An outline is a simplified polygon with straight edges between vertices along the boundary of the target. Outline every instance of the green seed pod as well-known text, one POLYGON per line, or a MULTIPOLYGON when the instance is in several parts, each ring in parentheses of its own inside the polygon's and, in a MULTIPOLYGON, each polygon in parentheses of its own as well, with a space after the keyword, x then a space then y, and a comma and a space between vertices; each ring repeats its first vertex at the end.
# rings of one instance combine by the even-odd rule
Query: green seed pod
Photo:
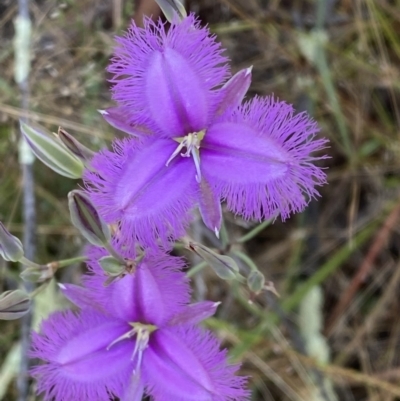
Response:
POLYGON ((112 256, 105 256, 98 260, 101 267, 108 275, 113 276, 117 276, 124 272, 125 270, 125 265, 122 265, 121 262, 116 259, 112 256))
POLYGON ((10 234, 0 221, 0 255, 6 260, 15 262, 20 260, 24 256, 24 252, 22 244, 20 240, 16 237, 10 234))
POLYGON ((156 1, 164 14, 166 18, 169 22, 176 22, 177 17, 178 19, 179 20, 183 20, 186 16, 187 18, 187 13, 182 3, 178 0, 156 0, 156 1))
POLYGON ((94 155, 94 152, 82 144, 66 131, 59 126, 58 133, 58 138, 69 151, 79 159, 81 160, 83 164, 84 164, 90 161, 94 155))
POLYGON ((210 266, 219 277, 224 280, 232 280, 236 278, 239 271, 238 265, 236 263, 232 258, 224 255, 221 255, 213 251, 209 248, 199 243, 193 242, 189 242, 189 249, 193 251, 210 265, 210 266))
POLYGON ((68 200, 71 219, 73 224, 90 243, 98 246, 102 246, 110 241, 111 235, 110 229, 100 216, 91 202, 88 196, 83 192, 75 189, 68 194, 68 200))
POLYGON ((73 179, 81 178, 83 173, 84 165, 80 159, 79 159, 66 148, 56 137, 43 127, 37 124, 30 123, 29 125, 21 121, 20 122, 21 131, 25 139, 35 156, 50 168, 59 174, 73 179))
POLYGON ((27 268, 20 273, 20 277, 26 282, 38 283, 40 280, 42 276, 42 272, 35 268, 27 268))
POLYGON ((7 291, 0 295, 0 320, 14 320, 19 318, 29 312, 30 304, 30 299, 28 295, 24 292, 20 290, 15 290, 11 291, 7 291))
POLYGON ((265 282, 265 278, 263 274, 259 271, 257 270, 253 270, 249 275, 247 279, 247 283, 250 290, 254 293, 258 294, 264 288, 265 282))
POLYGON ((48 266, 46 265, 42 265, 44 266, 36 267, 31 267, 27 268, 20 273, 20 276, 25 282, 40 283, 44 282, 52 278, 54 274, 53 270, 48 266))

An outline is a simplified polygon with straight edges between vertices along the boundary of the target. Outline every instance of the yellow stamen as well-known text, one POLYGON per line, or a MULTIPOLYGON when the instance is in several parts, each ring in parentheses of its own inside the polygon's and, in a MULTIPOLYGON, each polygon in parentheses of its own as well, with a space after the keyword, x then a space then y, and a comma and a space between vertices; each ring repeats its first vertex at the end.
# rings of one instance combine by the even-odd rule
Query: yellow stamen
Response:
POLYGON ((179 144, 166 163, 166 167, 179 153, 183 157, 193 157, 197 174, 196 173, 196 178, 197 182, 201 181, 200 156, 199 150, 200 148, 200 144, 205 135, 205 130, 194 133, 190 133, 184 137, 180 137, 172 138, 179 144), (180 153, 184 147, 187 151, 180 153))

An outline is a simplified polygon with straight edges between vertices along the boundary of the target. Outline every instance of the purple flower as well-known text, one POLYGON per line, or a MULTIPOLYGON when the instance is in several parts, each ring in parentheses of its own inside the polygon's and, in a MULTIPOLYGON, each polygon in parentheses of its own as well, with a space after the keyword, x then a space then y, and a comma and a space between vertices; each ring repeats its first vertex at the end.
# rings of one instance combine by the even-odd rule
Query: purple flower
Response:
POLYGON ((205 302, 189 305, 189 286, 182 271, 182 260, 167 256, 161 258, 153 256, 146 257, 134 275, 129 275, 107 287, 103 287, 104 275, 96 260, 106 253, 98 248, 91 251, 91 260, 89 264, 94 274, 84 279, 86 286, 60 285, 65 295, 81 309, 79 313, 68 312, 57 312, 42 324, 40 335, 34 332, 32 356, 43 360, 44 364, 34 367, 32 373, 38 381, 38 391, 44 393, 45 400, 64 401, 108 401, 118 396, 122 401, 141 401, 144 394, 150 395, 154 401, 242 401, 248 399, 248 391, 244 389, 245 379, 234 375, 238 367, 227 363, 225 351, 220 351, 218 342, 211 333, 198 328, 196 324, 203 319, 212 315, 217 307, 217 303, 205 302))
POLYGON ((192 209, 198 204, 205 225, 218 234, 221 223, 221 201, 226 200, 228 209, 248 219, 264 219, 280 215, 284 220, 292 213, 302 211, 311 199, 319 195, 314 186, 325 184, 326 174, 313 163, 325 156, 317 157, 311 154, 324 148, 327 140, 315 138, 319 127, 306 113, 295 114, 291 106, 272 97, 257 98, 240 106, 251 80, 251 69, 242 70, 225 82, 228 70, 220 48, 206 28, 200 28, 194 16, 189 16, 180 24, 173 24, 167 34, 162 23, 154 24, 147 20, 144 30, 133 25, 127 35, 118 39, 119 46, 109 68, 114 75, 113 97, 119 105, 103 112, 104 119, 117 128, 137 137, 133 139, 114 142, 114 151, 102 151, 94 158, 91 171, 85 172, 86 184, 92 200, 108 223, 119 221, 122 237, 130 242, 136 238, 145 246, 152 246, 157 237, 163 241, 183 235, 192 217, 192 209))

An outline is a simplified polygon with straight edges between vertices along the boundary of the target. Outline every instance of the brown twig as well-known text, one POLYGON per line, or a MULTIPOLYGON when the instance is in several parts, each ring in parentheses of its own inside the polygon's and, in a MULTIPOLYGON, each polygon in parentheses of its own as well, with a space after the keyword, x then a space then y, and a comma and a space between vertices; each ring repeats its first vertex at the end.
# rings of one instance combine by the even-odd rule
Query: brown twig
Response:
POLYGON ((114 0, 113 3, 112 8, 112 12, 113 26, 116 31, 121 27, 122 21, 122 1, 120 0, 114 0))
POLYGON ((398 263, 395 268, 393 274, 388 281, 388 284, 385 291, 363 323, 363 324, 355 333, 352 339, 341 351, 334 361, 338 365, 344 365, 346 362, 358 348, 363 346, 363 339, 367 333, 370 335, 379 319, 381 319, 384 315, 383 310, 388 307, 390 303, 395 297, 400 280, 400 263, 398 263))
POLYGON ((335 325, 346 309, 351 302, 359 287, 364 283, 370 272, 374 264, 375 259, 379 254, 384 245, 388 239, 393 228, 399 217, 400 211, 400 201, 397 206, 393 209, 376 235, 374 242, 359 269, 357 273, 353 278, 351 282, 335 307, 328 320, 325 330, 325 333, 328 337, 332 332, 335 325))
MULTIPOLYGON (((379 374, 370 375, 358 372, 352 369, 343 368, 332 364, 321 364, 313 358, 302 354, 288 347, 282 347, 281 350, 289 357, 291 356, 297 358, 305 367, 318 369, 321 373, 330 377, 338 383, 359 384, 368 387, 375 388, 395 396, 400 397, 400 387, 380 378, 383 377, 397 377, 399 370, 395 369, 379 374)), ((245 358, 256 366, 271 380, 284 391, 288 386, 280 376, 276 374, 260 356, 262 353, 259 349, 257 353, 250 351, 245 352, 245 358), (274 381, 276 375, 279 382, 274 381), (278 385, 282 382, 282 386, 278 385)), ((238 344, 240 340, 233 331, 224 331, 224 339, 234 344, 238 344)))

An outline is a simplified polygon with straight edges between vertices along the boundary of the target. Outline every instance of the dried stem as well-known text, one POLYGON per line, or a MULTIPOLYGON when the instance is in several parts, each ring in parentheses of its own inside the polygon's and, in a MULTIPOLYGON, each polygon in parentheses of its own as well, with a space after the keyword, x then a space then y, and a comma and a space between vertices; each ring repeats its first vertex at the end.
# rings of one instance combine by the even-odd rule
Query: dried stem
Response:
MULTIPOLYGON (((29 6, 29 0, 18 0, 18 16, 16 21, 15 70, 15 78, 19 86, 21 98, 21 107, 25 114, 28 110, 29 106, 29 84, 28 80, 30 64, 29 65, 30 56, 29 52, 30 46, 30 29, 29 6)), ((35 240, 36 234, 36 219, 33 168, 33 158, 27 146, 21 137, 19 158, 22 172, 23 194, 24 241, 24 248, 26 257, 30 260, 34 259, 36 248, 35 240)), ((32 307, 30 312, 21 319, 21 358, 19 374, 17 381, 18 401, 27 401, 29 389, 28 375, 29 365, 28 352, 30 345, 30 334, 32 319, 32 307)), ((26 291, 32 292, 33 288, 33 283, 24 283, 26 291)))
POLYGON ((341 295, 340 300, 334 309, 326 325, 326 329, 325 331, 327 335, 331 334, 339 317, 342 316, 343 312, 351 302, 358 289, 365 281, 374 265, 375 260, 384 246, 398 219, 400 214, 400 202, 392 211, 389 215, 376 236, 373 244, 353 279, 344 294, 341 295))

